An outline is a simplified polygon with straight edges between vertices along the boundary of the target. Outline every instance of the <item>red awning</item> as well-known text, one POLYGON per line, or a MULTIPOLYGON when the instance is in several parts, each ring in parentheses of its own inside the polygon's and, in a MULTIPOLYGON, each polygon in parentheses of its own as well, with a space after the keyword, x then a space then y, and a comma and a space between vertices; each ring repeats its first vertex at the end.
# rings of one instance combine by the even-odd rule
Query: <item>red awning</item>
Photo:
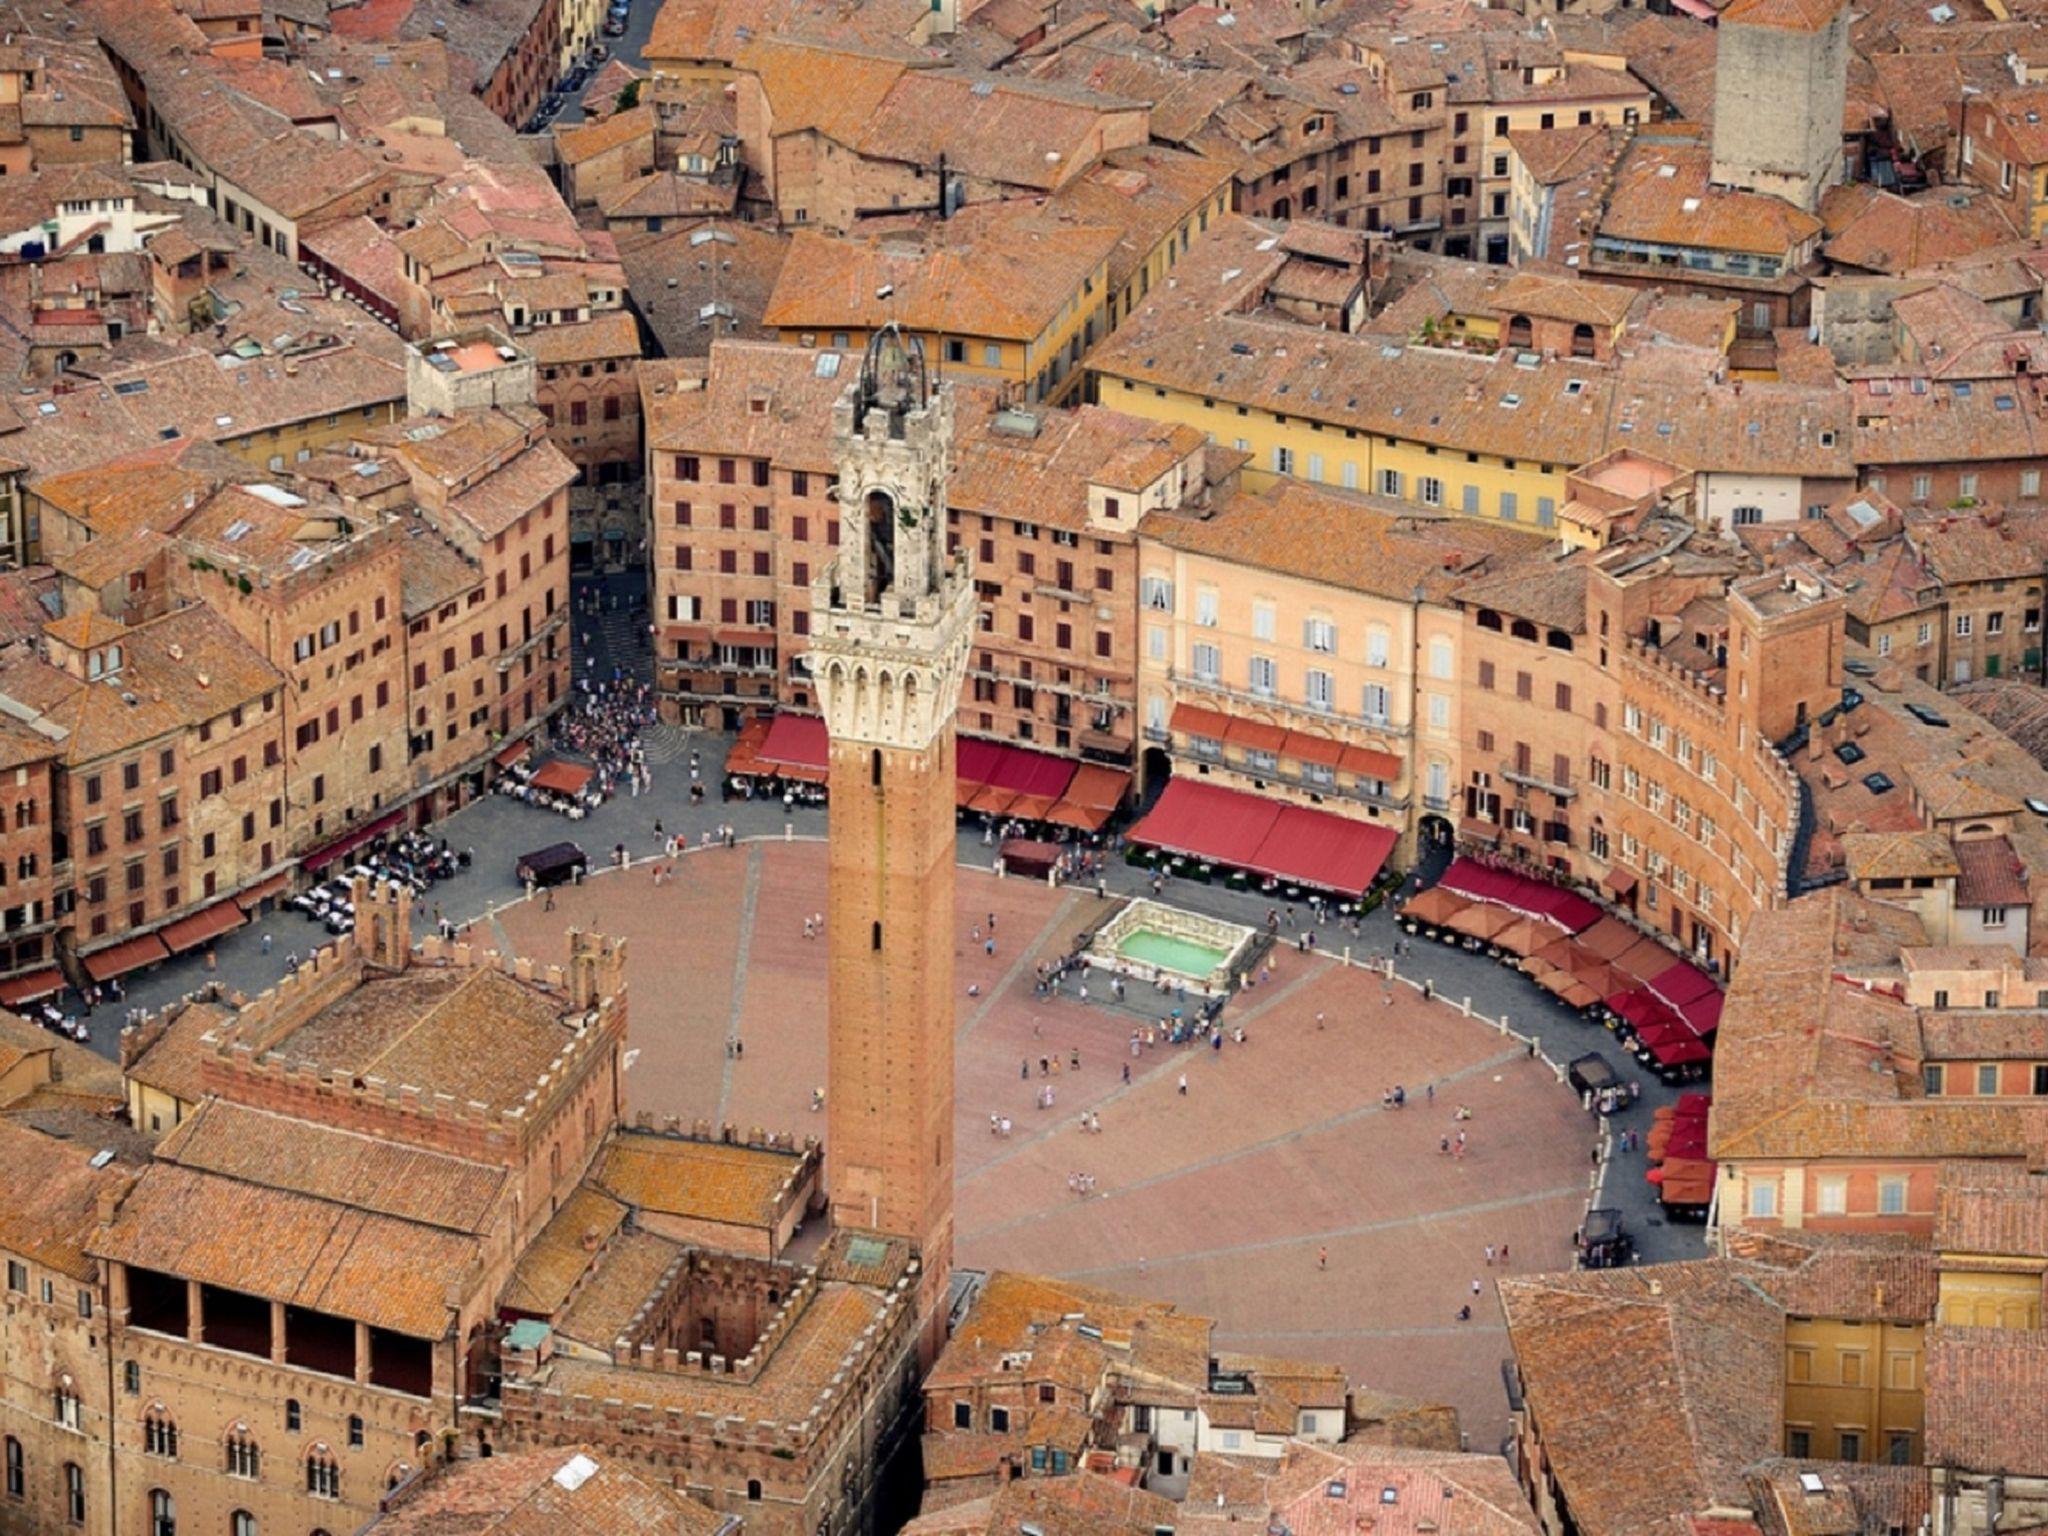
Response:
POLYGON ((1060 851, 1058 844, 1037 840, 1010 837, 1002 842, 999 852, 1007 868, 1022 874, 1043 873, 1053 868, 1058 862, 1060 851))
POLYGON ((344 835, 322 848, 302 858, 300 863, 307 871, 317 871, 403 821, 406 812, 402 809, 386 814, 344 835))
POLYGON ((993 784, 984 784, 977 788, 967 804, 970 809, 993 816, 1004 815, 1018 797, 1015 791, 993 784))
POLYGON ((1131 777, 1130 772, 1093 764, 1082 764, 1076 770, 1064 794, 1064 800, 1083 806, 1100 809, 1109 814, 1119 807, 1129 792, 1131 777))
POLYGON ((1345 747, 1339 767, 1346 771, 1383 782, 1392 782, 1398 779, 1403 765, 1401 759, 1393 754, 1372 749, 1345 747))
POLYGON ((169 951, 160 937, 150 934, 127 940, 83 957, 83 965, 94 981, 104 981, 167 958, 169 951))
POLYGON ((1301 732, 1289 731, 1281 755, 1292 760, 1335 768, 1340 764, 1345 751, 1343 744, 1333 740, 1301 732))
POLYGON ((662 625, 663 637, 679 640, 689 643, 709 643, 711 639, 711 631, 708 626, 692 624, 662 625))
POLYGON ((766 763, 781 764, 824 772, 828 765, 829 738, 825 722, 818 716, 778 713, 774 718, 758 751, 759 757, 766 763))
POLYGON ((245 912, 252 911, 264 901, 283 892, 289 883, 289 875, 282 872, 271 876, 238 893, 235 899, 245 912))
POLYGON ((1657 975, 1648 979, 1649 988, 1674 1009, 1680 1009, 1718 990, 1714 981, 1689 962, 1679 961, 1657 975))
POLYGON ((1057 803, 1057 798, 1041 795, 1019 795, 1008 808, 1006 814, 1011 817, 1027 821, 1044 820, 1057 803))
POLYGON ((1177 703, 1170 719, 1170 728, 1174 733, 1200 736, 1219 741, 1225 738, 1232 724, 1231 718, 1225 714, 1185 703, 1177 703))
POLYGON ((161 933, 172 951, 181 952, 197 947, 244 923, 247 918, 234 901, 223 901, 168 925, 161 933))
POLYGON ((1704 1037, 1716 1031, 1724 1007, 1724 994, 1717 990, 1682 1006, 1679 1011, 1680 1016, 1697 1035, 1704 1037))
POLYGON ((1280 727, 1246 719, 1233 717, 1230 721, 1226 740, 1232 745, 1242 749, 1280 753, 1286 744, 1288 732, 1280 727))
POLYGON ((1276 804, 1261 797, 1193 780, 1171 780, 1151 813, 1131 832, 1132 840, 1333 892, 1362 895, 1377 875, 1396 839, 1390 828, 1304 807, 1276 804))
POLYGON ((1637 876, 1632 872, 1620 866, 1615 866, 1609 870, 1602 883, 1605 888, 1611 891, 1618 897, 1625 897, 1637 886, 1637 876))
POLYGON ((1498 901, 1512 889, 1517 877, 1469 859, 1457 858, 1448 866, 1438 882, 1443 887, 1474 900, 1498 901))
MULTIPOLYGON (((977 786, 989 782, 1003 748, 998 744, 981 738, 963 737, 958 740, 956 748, 956 776, 962 786, 977 786)), ((959 803, 966 804, 964 797, 959 803)))
POLYGON ((720 629, 714 632, 713 638, 718 645, 737 648, 774 648, 776 641, 775 630, 763 628, 758 630, 738 629, 720 629))
POLYGON ((581 792, 594 776, 593 768, 555 758, 543 764, 535 773, 531 781, 534 788, 562 795, 572 796, 581 792))
POLYGON ((1280 807, 1271 801, 1196 780, 1170 779, 1151 812, 1130 832, 1132 841, 1220 862, 1237 868, 1248 868, 1278 816, 1280 807))
POLYGON ((1065 798, 1056 803, 1046 814, 1044 819, 1055 824, 1069 827, 1086 832, 1094 832, 1103 827, 1114 812, 1108 809, 1078 802, 1071 798, 1065 798))
POLYGON ((0 981, 0 1003, 10 1007, 39 999, 59 991, 65 983, 61 971, 54 967, 50 967, 0 981))
POLYGON ((530 752, 532 743, 530 738, 522 738, 506 745, 494 757, 495 764, 501 768, 507 768, 520 761, 530 752))
POLYGON ((1063 795, 1075 772, 1076 765, 1073 760, 1021 747, 1002 746, 985 780, 989 784, 1009 790, 1019 795, 1048 796, 1055 801, 1063 795))

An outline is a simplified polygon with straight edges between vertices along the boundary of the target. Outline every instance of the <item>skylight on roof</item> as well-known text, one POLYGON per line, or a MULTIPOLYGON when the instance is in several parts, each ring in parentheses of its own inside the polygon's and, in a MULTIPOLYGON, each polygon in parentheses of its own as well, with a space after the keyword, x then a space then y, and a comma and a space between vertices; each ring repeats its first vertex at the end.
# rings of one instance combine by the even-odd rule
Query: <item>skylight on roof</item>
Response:
POLYGON ((815 376, 821 379, 830 379, 836 377, 841 364, 841 353, 829 351, 820 353, 815 362, 815 376))
POLYGON ((1499 403, 1502 408, 1509 409, 1517 409, 1521 403, 1521 397, 1516 393, 1511 392, 1502 396, 1499 403))
POLYGON ((223 537, 230 542, 239 542, 253 530, 253 524, 244 519, 237 519, 228 526, 224 531, 223 537))
POLYGON ((552 1481, 566 1491, 574 1492, 599 1470, 598 1464, 589 1456, 579 1452, 571 1457, 564 1465, 553 1474, 552 1481))
POLYGON ((150 386, 145 378, 118 382, 113 387, 113 392, 120 396, 130 396, 146 392, 150 386))

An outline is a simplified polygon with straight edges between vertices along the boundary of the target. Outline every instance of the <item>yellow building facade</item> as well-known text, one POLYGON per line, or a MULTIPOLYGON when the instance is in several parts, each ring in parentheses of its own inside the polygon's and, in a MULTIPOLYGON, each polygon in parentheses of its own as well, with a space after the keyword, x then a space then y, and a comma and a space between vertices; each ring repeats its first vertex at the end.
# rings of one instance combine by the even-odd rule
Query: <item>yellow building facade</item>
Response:
MULTIPOLYGON (((1120 376, 1109 370, 1097 375, 1097 399, 1113 409, 1204 430, 1215 443, 1249 453, 1245 484, 1257 490, 1286 476, 1333 489, 1367 492, 1429 509, 1516 525, 1532 531, 1551 529, 1566 498, 1566 477, 1573 466, 1565 459, 1523 458, 1454 448, 1344 424, 1317 402, 1300 400, 1308 415, 1120 376)), ((1562 436, 1553 449, 1561 455, 1570 451, 1562 436)), ((1388 389, 1399 390, 1398 375, 1389 375, 1388 389)))
POLYGON ((1924 1428, 1924 1328, 1917 1324, 1886 1321, 1851 1321, 1787 1316, 1785 1328, 1785 1449, 1788 1456, 1910 1465, 1920 1461, 1924 1428))

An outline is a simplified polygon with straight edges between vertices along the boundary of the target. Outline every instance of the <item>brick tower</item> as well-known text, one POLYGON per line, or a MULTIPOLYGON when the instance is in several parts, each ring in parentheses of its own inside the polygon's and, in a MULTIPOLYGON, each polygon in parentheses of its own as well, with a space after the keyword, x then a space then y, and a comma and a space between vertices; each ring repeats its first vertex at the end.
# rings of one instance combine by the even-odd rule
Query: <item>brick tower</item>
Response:
POLYGON ((813 586, 812 674, 830 736, 829 1025, 826 1168, 833 1225, 908 1239, 922 1257, 927 1365, 940 1340, 953 1237, 955 714, 973 632, 974 602, 966 557, 946 552, 945 503, 953 419, 951 391, 929 379, 920 348, 890 326, 871 340, 858 377, 834 405, 833 438, 843 528, 839 556, 813 586))

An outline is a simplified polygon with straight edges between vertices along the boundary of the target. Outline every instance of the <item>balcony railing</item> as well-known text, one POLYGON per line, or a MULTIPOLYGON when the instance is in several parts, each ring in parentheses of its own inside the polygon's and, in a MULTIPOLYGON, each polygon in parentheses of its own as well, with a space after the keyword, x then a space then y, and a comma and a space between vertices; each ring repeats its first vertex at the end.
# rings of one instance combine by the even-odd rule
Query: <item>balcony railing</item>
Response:
POLYGON ((1323 726, 1340 726, 1363 729, 1391 738, 1407 738, 1413 733, 1410 725, 1333 709, 1323 709, 1277 696, 1232 687, 1218 678, 1171 667, 1168 671, 1169 680, 1181 685, 1184 691, 1200 691, 1323 726))

